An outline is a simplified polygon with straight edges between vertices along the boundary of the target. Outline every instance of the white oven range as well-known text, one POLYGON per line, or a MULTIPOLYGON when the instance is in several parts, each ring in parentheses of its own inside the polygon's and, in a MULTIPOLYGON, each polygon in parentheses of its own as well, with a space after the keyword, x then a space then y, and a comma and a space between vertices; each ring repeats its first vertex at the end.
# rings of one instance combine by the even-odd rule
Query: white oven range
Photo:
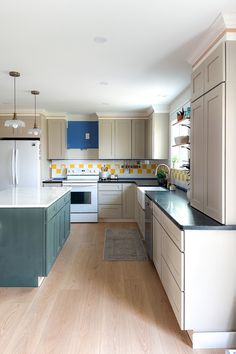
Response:
POLYGON ((67 179, 63 181, 63 186, 67 186, 71 187, 71 222, 98 222, 98 189, 99 169, 87 169, 73 168, 67 170, 67 179))

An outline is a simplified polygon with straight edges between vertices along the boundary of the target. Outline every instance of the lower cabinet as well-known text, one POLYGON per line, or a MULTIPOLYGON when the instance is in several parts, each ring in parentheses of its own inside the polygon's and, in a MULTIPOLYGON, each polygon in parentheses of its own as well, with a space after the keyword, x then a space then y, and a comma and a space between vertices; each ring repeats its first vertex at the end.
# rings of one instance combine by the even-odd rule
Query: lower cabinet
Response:
POLYGON ((45 275, 47 275, 52 267, 59 252, 67 238, 70 232, 70 203, 68 199, 64 206, 60 200, 55 203, 49 208, 54 208, 55 212, 55 215, 52 214, 52 218, 47 222, 46 227, 46 239, 45 246, 46 244, 45 261, 45 275))
POLYGON ((99 188, 98 197, 98 203, 99 219, 134 219, 135 210, 134 205, 134 198, 135 186, 131 183, 117 183, 99 183, 98 190, 99 188))
MULTIPOLYGON (((201 230, 193 229, 182 230, 176 226, 174 222, 155 204, 153 204, 153 260, 170 303, 179 325, 182 330, 189 330, 201 336, 203 332, 209 332, 212 336, 216 332, 235 332, 236 324, 235 311, 232 311, 232 305, 235 301, 236 287, 235 279, 236 275, 235 253, 236 245, 236 230, 215 229, 203 228, 201 230)), ((213 337, 209 337, 211 341, 213 337)))

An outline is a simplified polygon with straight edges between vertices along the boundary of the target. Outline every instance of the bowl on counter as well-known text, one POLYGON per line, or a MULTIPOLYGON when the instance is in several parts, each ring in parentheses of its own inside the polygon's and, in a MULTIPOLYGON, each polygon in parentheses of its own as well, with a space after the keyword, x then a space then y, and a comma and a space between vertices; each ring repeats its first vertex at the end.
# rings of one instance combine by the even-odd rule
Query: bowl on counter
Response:
POLYGON ((107 171, 100 171, 99 174, 99 178, 103 180, 105 180, 109 178, 110 177, 110 173, 107 171))

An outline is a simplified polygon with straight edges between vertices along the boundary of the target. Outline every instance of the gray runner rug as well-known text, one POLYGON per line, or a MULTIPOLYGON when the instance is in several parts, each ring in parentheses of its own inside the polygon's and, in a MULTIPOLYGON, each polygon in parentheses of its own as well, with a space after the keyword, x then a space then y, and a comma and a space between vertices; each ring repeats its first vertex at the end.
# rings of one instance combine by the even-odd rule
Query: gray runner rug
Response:
POLYGON ((104 261, 118 261, 122 260, 129 261, 147 261, 148 259, 145 248, 142 241, 138 230, 134 229, 106 229, 105 233, 104 256, 104 261))

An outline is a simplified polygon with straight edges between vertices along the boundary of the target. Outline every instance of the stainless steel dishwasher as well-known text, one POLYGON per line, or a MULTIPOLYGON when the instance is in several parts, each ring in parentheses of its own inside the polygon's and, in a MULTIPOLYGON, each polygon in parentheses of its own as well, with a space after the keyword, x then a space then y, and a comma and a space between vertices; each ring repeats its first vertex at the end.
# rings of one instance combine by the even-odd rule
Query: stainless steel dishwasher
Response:
POLYGON ((152 202, 146 195, 145 197, 145 235, 146 247, 148 255, 151 260, 153 260, 153 230, 152 211, 152 202))

